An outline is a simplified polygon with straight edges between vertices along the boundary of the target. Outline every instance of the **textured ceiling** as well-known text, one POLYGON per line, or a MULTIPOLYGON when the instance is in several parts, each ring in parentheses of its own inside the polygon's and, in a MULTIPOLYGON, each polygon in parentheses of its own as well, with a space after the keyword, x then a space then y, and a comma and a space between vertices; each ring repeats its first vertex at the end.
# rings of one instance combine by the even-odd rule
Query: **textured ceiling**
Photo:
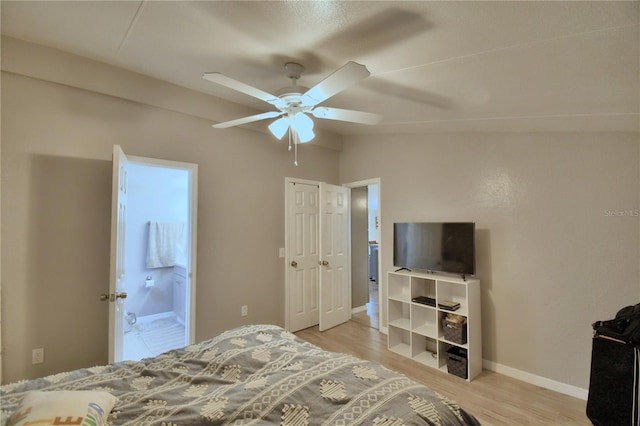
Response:
MULTIPOLYGON (((638 131, 640 88, 640 2, 398 2, 262 1, 258 2, 124 1, 23 2, 1 1, 2 34, 84 56, 254 108, 258 112, 272 110, 268 104, 201 79, 203 72, 217 71, 271 93, 289 84, 283 66, 286 61, 301 62, 307 69, 298 83, 310 87, 350 60, 365 64, 372 76, 328 100, 322 105, 376 112, 384 118, 376 127, 324 121, 322 126, 342 134, 448 131, 559 131, 588 130, 638 131)), ((220 117, 221 122, 239 117, 220 117)))

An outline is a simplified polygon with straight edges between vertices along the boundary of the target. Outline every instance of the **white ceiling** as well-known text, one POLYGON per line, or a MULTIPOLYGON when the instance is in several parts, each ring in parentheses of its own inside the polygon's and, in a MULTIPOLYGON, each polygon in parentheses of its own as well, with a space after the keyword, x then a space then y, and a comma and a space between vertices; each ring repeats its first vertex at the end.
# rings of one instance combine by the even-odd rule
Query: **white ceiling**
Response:
MULTIPOLYGON (((254 108, 257 113, 274 109, 268 104, 201 79, 203 72, 217 71, 271 93, 290 84, 282 65, 289 60, 302 63, 307 69, 298 83, 310 87, 350 60, 365 64, 372 76, 328 100, 322 105, 376 112, 384 117, 378 126, 323 121, 322 126, 342 134, 448 131, 639 131, 640 108, 640 2, 470 2, 384 1, 348 2, 318 1, 203 1, 53 1, 1 1, 2 34, 91 58, 254 108)), ((220 117, 221 122, 239 117, 220 117)))

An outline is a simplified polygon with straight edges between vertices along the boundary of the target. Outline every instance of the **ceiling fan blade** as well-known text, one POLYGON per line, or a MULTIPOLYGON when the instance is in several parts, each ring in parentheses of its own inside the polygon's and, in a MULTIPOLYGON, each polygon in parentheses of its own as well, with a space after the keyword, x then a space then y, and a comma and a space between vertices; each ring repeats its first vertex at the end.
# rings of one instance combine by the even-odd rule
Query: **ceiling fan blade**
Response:
POLYGON ((313 106, 318 104, 350 86, 371 75, 366 66, 350 61, 310 89, 302 96, 304 105, 313 106))
POLYGON ((265 119, 274 118, 284 114, 283 112, 273 111, 263 113, 259 114, 245 117, 233 120, 215 124, 211 127, 218 128, 226 128, 239 125, 253 122, 265 119))
POLYGON ((380 115, 373 113, 343 109, 326 107, 317 107, 311 111, 311 114, 318 118, 353 122, 361 124, 374 125, 379 123, 382 118, 380 115))
POLYGON ((251 96, 262 100, 278 108, 286 106, 286 102, 281 99, 277 96, 241 82, 226 76, 218 72, 208 72, 203 74, 202 78, 214 83, 216 83, 251 96))

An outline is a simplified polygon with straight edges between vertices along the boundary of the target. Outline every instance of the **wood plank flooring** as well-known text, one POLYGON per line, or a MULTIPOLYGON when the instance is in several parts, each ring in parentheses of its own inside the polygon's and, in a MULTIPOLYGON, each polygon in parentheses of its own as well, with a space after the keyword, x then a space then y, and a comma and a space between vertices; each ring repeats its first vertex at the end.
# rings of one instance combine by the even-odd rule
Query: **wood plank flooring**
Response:
POLYGON ((446 373, 429 368, 387 350, 387 338, 377 330, 359 322, 351 321, 321 333, 317 326, 296 332, 297 336, 326 350, 350 354, 363 359, 374 361, 426 385, 457 402, 471 413, 484 425, 552 425, 562 426, 591 424, 585 414, 586 405, 585 401, 529 384, 486 370, 471 383, 446 373))
POLYGON ((375 281, 369 281, 369 302, 365 304, 366 310, 353 314, 351 320, 363 324, 363 325, 377 329, 379 328, 379 318, 378 287, 378 283, 375 281))

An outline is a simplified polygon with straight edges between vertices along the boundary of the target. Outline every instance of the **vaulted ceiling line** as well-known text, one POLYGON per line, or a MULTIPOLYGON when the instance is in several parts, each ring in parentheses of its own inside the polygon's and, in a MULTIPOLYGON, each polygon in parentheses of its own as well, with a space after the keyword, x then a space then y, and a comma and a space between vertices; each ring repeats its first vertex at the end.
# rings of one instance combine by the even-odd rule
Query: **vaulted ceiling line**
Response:
POLYGON ((146 4, 147 0, 142 0, 139 5, 119 45, 115 57, 117 58, 124 47, 138 21, 141 16, 146 4))
POLYGON ((640 25, 631 24, 629 25, 617 26, 569 34, 545 39, 535 40, 484 50, 478 52, 465 54, 414 65, 380 72, 372 73, 372 76, 377 77, 405 71, 417 69, 434 65, 457 61, 489 54, 510 50, 533 46, 546 43, 573 38, 581 37, 589 35, 633 28, 640 28, 640 25))

